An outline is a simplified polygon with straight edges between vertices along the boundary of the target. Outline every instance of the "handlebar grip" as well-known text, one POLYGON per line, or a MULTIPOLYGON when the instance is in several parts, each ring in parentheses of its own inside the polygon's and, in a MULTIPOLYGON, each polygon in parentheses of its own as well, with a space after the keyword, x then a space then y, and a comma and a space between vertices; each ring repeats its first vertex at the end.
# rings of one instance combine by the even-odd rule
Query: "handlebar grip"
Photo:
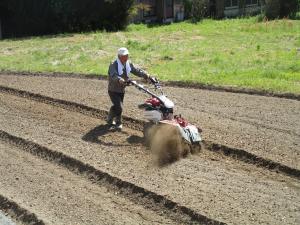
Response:
POLYGON ((156 84, 159 82, 157 78, 153 77, 149 77, 149 81, 150 79, 151 83, 156 84))

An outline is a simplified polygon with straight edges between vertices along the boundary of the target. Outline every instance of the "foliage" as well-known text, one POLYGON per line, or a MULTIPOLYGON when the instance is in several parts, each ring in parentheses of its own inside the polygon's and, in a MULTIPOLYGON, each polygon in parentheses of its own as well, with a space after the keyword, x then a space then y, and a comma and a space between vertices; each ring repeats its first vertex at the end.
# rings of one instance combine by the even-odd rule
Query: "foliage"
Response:
POLYGON ((2 0, 0 5, 1 19, 3 26, 3 33, 4 37, 14 37, 34 35, 39 35, 64 32, 73 32, 94 30, 98 29, 117 30, 125 28, 127 24, 129 15, 134 2, 134 0, 60 0, 2 0))
POLYGON ((183 2, 184 6, 184 10, 185 18, 187 19, 191 18, 192 6, 192 1, 194 0, 184 0, 183 2))
POLYGON ((207 13, 208 9, 209 0, 192 0, 191 14, 191 18, 193 22, 197 22, 204 18, 207 13))
POLYGON ((298 0, 265 0, 266 5, 265 8, 265 13, 267 18, 270 19, 280 18, 289 17, 294 18, 299 9, 300 1, 298 0))
POLYGON ((137 4, 133 4, 132 8, 131 6, 130 15, 130 19, 132 19, 136 16, 137 16, 139 11, 143 11, 146 12, 151 10, 151 6, 149 4, 141 3, 135 3, 137 4))

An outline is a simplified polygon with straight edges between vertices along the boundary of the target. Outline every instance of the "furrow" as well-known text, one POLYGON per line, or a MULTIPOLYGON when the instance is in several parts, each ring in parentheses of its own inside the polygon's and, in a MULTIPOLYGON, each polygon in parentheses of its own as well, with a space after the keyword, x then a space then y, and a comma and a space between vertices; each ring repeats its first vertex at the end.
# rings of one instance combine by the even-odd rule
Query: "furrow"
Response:
MULTIPOLYGON (((300 95, 292 93, 280 93, 272 92, 264 90, 257 90, 248 88, 226 87, 192 82, 178 81, 165 81, 164 84, 171 87, 190 88, 208 90, 221 92, 238 93, 252 95, 273 97, 296 100, 300 101, 300 95)), ((68 78, 93 79, 102 80, 107 79, 107 75, 95 74, 81 74, 75 73, 53 72, 38 72, 18 71, 20 72, 14 71, 0 71, 0 74, 6 75, 23 76, 36 76, 49 77, 68 78)))
MULTIPOLYGON (((17 96, 27 98, 36 101, 44 103, 53 105, 61 108, 75 112, 78 112, 95 118, 106 119, 109 111, 94 108, 78 103, 50 97, 30 92, 7 87, 0 85, 0 92, 5 93, 11 94, 17 96)), ((145 122, 140 120, 134 119, 127 116, 122 116, 122 120, 125 126, 126 126, 132 129, 138 130, 142 131, 145 123, 145 122)))
POLYGON ((287 134, 292 135, 299 137, 300 137, 300 134, 299 134, 296 132, 286 129, 274 127, 264 124, 256 122, 245 120, 247 119, 235 118, 231 116, 224 115, 220 115, 217 113, 211 112, 204 110, 197 110, 204 113, 211 114, 217 117, 229 119, 229 120, 239 122, 250 125, 254 126, 258 126, 266 129, 276 131, 287 134))
POLYGON ((4 131, 0 130, 0 140, 9 144, 17 147, 21 150, 28 152, 33 155, 63 167, 76 174, 80 175, 94 183, 103 186, 105 186, 128 198, 137 204, 142 204, 147 208, 151 208, 158 212, 167 212, 168 216, 173 220, 180 221, 185 224, 210 224, 214 225, 225 224, 225 223, 211 219, 205 216, 200 214, 192 209, 181 205, 163 196, 124 180, 97 169, 90 165, 64 154, 19 137, 10 134, 4 131))
POLYGON ((38 219, 36 215, 34 213, 30 213, 29 211, 24 208, 23 208, 13 201, 5 197, 0 194, 0 209, 11 216, 11 217, 16 219, 16 220, 20 221, 25 224, 32 225, 45 225, 45 224, 42 220, 38 219))
POLYGON ((226 146, 208 141, 204 141, 205 148, 213 152, 220 153, 226 156, 242 161, 246 163, 253 164, 259 167, 261 167, 269 170, 272 171, 284 174, 295 178, 300 179, 300 170, 293 168, 287 166, 277 162, 257 156, 242 149, 239 149, 226 146))
MULTIPOLYGON (((204 146, 207 150, 227 156, 232 158, 238 160, 272 171, 278 172, 283 174, 289 176, 300 179, 300 170, 284 165, 278 162, 273 161, 269 159, 264 158, 251 153, 245 150, 227 146, 209 141, 204 141, 204 146)), ((104 119, 107 117, 108 112, 105 110, 98 109, 91 107, 78 103, 73 102, 41 95, 39 94, 3 86, 0 85, 0 92, 6 93, 36 101, 56 106, 68 110, 81 113, 90 116, 97 118, 104 119)), ((128 116, 122 116, 124 125, 132 129, 142 131, 145 124, 143 120, 134 119, 128 116)))

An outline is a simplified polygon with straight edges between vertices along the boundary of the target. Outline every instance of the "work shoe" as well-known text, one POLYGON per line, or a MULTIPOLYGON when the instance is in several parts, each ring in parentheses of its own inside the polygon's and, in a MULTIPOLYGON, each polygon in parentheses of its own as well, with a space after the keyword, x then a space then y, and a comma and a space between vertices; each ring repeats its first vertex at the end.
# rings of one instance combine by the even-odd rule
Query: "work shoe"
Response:
POLYGON ((115 126, 116 129, 121 130, 122 130, 122 124, 121 123, 117 123, 115 126))
POLYGON ((115 126, 116 125, 115 121, 111 120, 109 120, 108 122, 107 120, 107 125, 110 126, 115 126))
POLYGON ((112 126, 116 124, 113 117, 109 114, 106 121, 109 126, 112 126))
POLYGON ((116 119, 116 124, 115 125, 116 129, 120 129, 121 131, 122 127, 122 117, 121 116, 117 116, 116 119))

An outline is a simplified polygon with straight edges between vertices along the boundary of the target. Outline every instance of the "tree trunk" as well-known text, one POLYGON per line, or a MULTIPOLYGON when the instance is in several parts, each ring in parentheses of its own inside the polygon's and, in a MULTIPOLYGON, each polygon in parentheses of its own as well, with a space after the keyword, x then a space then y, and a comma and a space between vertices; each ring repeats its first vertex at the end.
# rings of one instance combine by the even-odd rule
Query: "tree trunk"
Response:
POLYGON ((2 32, 1 19, 0 20, 0 41, 2 38, 2 32))

